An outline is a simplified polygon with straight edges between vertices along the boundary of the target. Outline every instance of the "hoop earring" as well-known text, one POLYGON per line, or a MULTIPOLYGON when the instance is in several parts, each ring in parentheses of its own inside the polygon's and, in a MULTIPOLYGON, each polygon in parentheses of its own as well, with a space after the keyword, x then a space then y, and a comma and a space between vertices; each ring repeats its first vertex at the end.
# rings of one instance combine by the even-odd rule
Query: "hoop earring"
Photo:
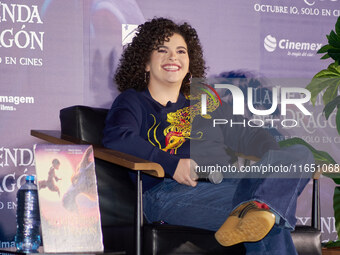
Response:
POLYGON ((145 72, 144 75, 144 81, 147 86, 148 83, 148 76, 149 72, 145 72))
POLYGON ((187 79, 189 80, 185 83, 188 85, 190 85, 192 80, 192 75, 189 71, 186 76, 190 75, 189 76, 187 79))

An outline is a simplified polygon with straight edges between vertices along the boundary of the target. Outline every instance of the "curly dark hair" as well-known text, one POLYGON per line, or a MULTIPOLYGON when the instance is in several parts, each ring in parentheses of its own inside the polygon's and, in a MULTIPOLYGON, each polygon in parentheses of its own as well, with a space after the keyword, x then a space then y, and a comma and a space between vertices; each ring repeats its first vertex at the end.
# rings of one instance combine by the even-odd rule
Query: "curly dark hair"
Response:
MULTIPOLYGON (((148 77, 145 71, 146 64, 149 62, 152 51, 157 49, 158 46, 164 44, 165 41, 169 41, 171 36, 176 33, 183 37, 188 47, 189 65, 189 71, 192 77, 202 78, 205 77, 205 72, 206 68, 202 49, 196 30, 187 23, 177 24, 168 19, 162 18, 155 18, 150 21, 148 21, 138 27, 136 35, 124 51, 114 77, 115 81, 118 86, 119 91, 124 91, 131 88, 141 91, 147 88, 148 82, 148 77)), ((181 92, 187 95, 190 91, 190 75, 186 75, 182 83, 181 92)))

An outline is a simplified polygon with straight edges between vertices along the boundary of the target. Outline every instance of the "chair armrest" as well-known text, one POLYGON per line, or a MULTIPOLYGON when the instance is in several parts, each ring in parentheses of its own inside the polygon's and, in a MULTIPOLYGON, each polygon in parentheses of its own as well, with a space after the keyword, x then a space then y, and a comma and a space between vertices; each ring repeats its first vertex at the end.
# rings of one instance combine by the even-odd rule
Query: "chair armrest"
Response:
MULTIPOLYGON (((98 145, 92 145, 94 150, 94 157, 102 160, 122 166, 135 171, 141 171, 144 173, 157 177, 164 177, 164 171, 161 165, 150 161, 146 160, 124 153, 106 148, 102 146, 98 145)), ((51 143, 58 144, 90 144, 86 142, 66 135, 61 134, 61 132, 57 130, 31 130, 31 135, 35 137, 51 143)))
POLYGON ((236 153, 236 156, 242 158, 246 159, 247 160, 254 161, 256 162, 260 160, 261 159, 255 156, 247 155, 245 155, 241 153, 236 153))
POLYGON ((314 179, 319 179, 321 175, 324 175, 331 178, 334 177, 339 177, 339 165, 329 164, 321 164, 317 165, 317 171, 314 173, 313 178, 314 179))

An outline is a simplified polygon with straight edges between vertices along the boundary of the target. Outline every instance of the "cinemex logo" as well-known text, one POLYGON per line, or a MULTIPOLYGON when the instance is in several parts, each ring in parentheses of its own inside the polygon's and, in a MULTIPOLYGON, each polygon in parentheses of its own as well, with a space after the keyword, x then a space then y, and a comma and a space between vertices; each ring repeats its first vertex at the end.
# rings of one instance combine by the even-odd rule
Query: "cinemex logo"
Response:
POLYGON ((268 52, 272 52, 275 51, 275 50, 277 46, 277 42, 276 38, 270 35, 267 35, 264 40, 264 47, 268 52))
POLYGON ((300 51, 317 51, 322 47, 322 43, 308 42, 299 42, 293 41, 289 39, 278 39, 271 35, 267 35, 264 39, 264 48, 269 52, 273 52, 278 48, 284 50, 290 50, 295 51, 293 50, 300 51))

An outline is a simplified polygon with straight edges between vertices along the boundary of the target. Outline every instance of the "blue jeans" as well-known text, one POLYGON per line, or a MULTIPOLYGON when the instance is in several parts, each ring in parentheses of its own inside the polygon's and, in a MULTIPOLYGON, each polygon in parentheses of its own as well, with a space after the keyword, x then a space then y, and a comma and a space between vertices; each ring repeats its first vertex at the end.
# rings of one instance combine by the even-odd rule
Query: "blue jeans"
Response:
MULTIPOLYGON (((190 226, 215 231, 222 225, 229 215, 232 210, 242 203, 253 200, 255 200, 266 203, 273 211, 277 215, 279 220, 265 238, 258 242, 244 243, 248 254, 268 254, 272 255, 279 254, 285 254, 289 255, 296 254, 295 248, 291 238, 290 231, 294 229, 296 221, 295 215, 297 198, 310 179, 303 177, 286 179, 262 178, 224 179, 222 183, 216 185, 208 182, 199 182, 195 188, 180 184, 169 178, 165 178, 163 182, 150 189, 143 194, 143 204, 144 214, 148 222, 152 222, 162 220, 170 224, 190 226)), ((314 160, 312 154, 306 147, 300 146, 293 146, 288 148, 267 153, 258 163, 279 164, 288 165, 292 163, 297 165, 304 164, 311 164, 314 160)))

